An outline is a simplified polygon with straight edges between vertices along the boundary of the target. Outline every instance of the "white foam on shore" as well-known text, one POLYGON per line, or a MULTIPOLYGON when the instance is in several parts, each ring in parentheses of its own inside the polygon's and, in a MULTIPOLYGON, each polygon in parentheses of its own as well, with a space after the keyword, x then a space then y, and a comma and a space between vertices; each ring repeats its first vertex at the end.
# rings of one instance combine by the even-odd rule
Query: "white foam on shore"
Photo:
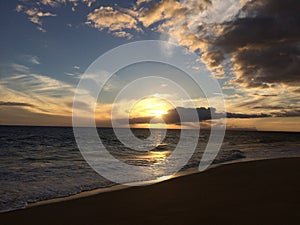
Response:
MULTIPOLYGON (((184 171, 178 172, 177 174, 173 175, 165 176, 156 180, 144 181, 138 182, 134 182, 127 185, 123 184, 119 184, 109 187, 97 188, 92 190, 86 191, 81 192, 73 195, 62 197, 45 200, 27 204, 25 208, 37 207, 38 206, 56 203, 60 202, 73 200, 96 195, 103 193, 117 191, 129 188, 136 186, 142 186, 151 185, 157 183, 184 176, 187 176, 193 174, 202 173, 209 170, 210 169, 225 165, 255 161, 269 160, 270 158, 266 159, 252 159, 242 158, 244 159, 239 159, 232 161, 228 161, 216 164, 212 164, 207 170, 199 172, 197 168, 190 168, 184 171)), ((285 157, 288 158, 298 158, 296 157, 285 157)), ((273 159, 281 159, 279 158, 271 158, 273 159)))

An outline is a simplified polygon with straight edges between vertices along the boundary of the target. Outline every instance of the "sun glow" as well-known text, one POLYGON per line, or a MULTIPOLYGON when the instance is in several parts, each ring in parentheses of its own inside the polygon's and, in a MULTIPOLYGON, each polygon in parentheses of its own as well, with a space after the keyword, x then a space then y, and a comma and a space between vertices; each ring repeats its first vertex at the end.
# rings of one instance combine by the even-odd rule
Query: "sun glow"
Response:
POLYGON ((130 113, 131 117, 153 117, 160 118, 168 113, 168 110, 172 109, 173 107, 170 103, 165 100, 158 97, 147 97, 137 102, 132 109, 130 113))
POLYGON ((159 117, 160 119, 163 115, 167 114, 167 111, 163 110, 156 109, 152 110, 148 113, 154 116, 155 117, 159 117))

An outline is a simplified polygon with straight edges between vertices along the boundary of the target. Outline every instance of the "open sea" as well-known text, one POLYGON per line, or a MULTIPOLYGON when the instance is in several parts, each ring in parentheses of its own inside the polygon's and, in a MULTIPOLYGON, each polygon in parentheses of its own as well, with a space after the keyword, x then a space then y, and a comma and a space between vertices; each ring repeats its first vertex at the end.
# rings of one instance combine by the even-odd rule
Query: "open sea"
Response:
MULTIPOLYGON (((48 127, 0 126, 0 211, 6 211, 23 208, 29 203, 61 197, 70 196, 85 191, 112 186, 116 184, 102 177, 91 168, 83 158, 76 144, 71 127, 48 127)), ((222 148, 213 163, 217 165, 222 163, 275 158, 300 157, 300 133, 274 132, 242 131, 226 131, 226 133, 222 148)), ((162 162, 170 155, 177 145, 180 135, 180 130, 168 130, 165 137, 154 149, 147 151, 135 151, 124 146, 116 137, 112 129, 99 127, 98 132, 103 143, 114 157, 128 164, 139 166, 147 166, 162 162)), ((199 136, 199 143, 191 159, 182 169, 182 171, 198 167, 210 133, 208 130, 202 130, 199 136)), ((132 129, 135 136, 143 139, 149 137, 149 129, 132 129)), ((153 171, 154 174, 164 175, 164 171, 153 171)), ((158 129, 156 135, 161 135, 158 129)))

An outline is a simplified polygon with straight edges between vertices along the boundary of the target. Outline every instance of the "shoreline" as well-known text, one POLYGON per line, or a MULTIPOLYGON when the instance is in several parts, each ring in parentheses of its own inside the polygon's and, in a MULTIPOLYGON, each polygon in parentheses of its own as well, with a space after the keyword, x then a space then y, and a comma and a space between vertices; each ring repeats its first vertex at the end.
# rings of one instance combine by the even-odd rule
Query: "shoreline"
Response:
POLYGON ((93 189, 84 191, 74 194, 67 196, 59 197, 27 203, 23 208, 7 209, 9 210, 0 211, 0 215, 2 213, 6 213, 20 210, 24 210, 28 208, 44 205, 68 201, 75 199, 97 195, 103 193, 116 191, 133 187, 138 186, 143 186, 154 185, 152 184, 163 182, 172 179, 193 174, 202 173, 207 171, 213 168, 225 165, 239 163, 254 161, 265 160, 269 160, 267 159, 252 159, 240 158, 242 159, 238 159, 210 165, 207 169, 203 171, 198 171, 197 167, 193 168, 189 168, 185 170, 169 176, 171 178, 155 182, 151 181, 147 181, 135 182, 137 183, 141 183, 141 185, 134 185, 134 183, 128 184, 129 185, 123 184, 116 184, 111 186, 105 187, 100 187, 93 189), (142 184, 144 183, 145 185, 142 184))
POLYGON ((297 213, 300 209, 300 183, 297 172, 300 168, 300 158, 270 159, 255 161, 250 161, 220 165, 203 172, 177 177, 152 185, 117 189, 113 191, 101 192, 76 198, 45 204, 34 203, 24 209, 0 213, 0 224, 132 224, 201 224, 196 221, 213 221, 215 222, 202 224, 260 224, 260 220, 267 224, 299 224, 300 218, 297 213), (111 219, 110 214, 114 215, 111 219))
POLYGON ((214 168, 220 167, 233 164, 237 164, 251 162, 270 160, 275 160, 295 158, 300 158, 300 157, 286 157, 284 158, 269 158, 265 159, 259 158, 254 159, 244 158, 238 159, 230 161, 226 161, 221 163, 211 164, 206 170, 202 171, 198 171, 198 168, 189 168, 185 170, 169 176, 171 178, 152 183, 150 183, 154 181, 135 182, 142 185, 134 185, 134 183, 128 184, 129 185, 123 184, 116 184, 111 186, 105 187, 100 187, 93 189, 84 191, 71 195, 67 196, 59 197, 27 203, 23 208, 10 209, 4 211, 0 211, 0 214, 12 212, 21 210, 25 210, 28 208, 44 205, 52 204, 77 199, 94 196, 99 194, 108 192, 112 192, 129 188, 135 187, 152 185, 163 182, 173 179, 191 175, 195 174, 204 173, 214 168))
MULTIPOLYGON (((155 185, 153 184, 164 182, 172 179, 179 178, 184 176, 188 176, 193 174, 204 173, 209 170, 215 168, 228 165, 235 164, 251 162, 270 160, 285 159, 295 158, 299 158, 300 160, 300 157, 288 157, 284 158, 276 158, 260 159, 262 158, 255 159, 251 159, 243 158, 210 165, 206 170, 202 171, 198 171, 198 169, 196 168, 190 168, 185 170, 169 176, 170 178, 168 179, 159 181, 152 184, 151 183, 152 181, 137 182, 137 183, 141 183, 141 185, 132 185, 135 183, 131 183, 131 185, 121 184, 117 184, 112 186, 106 187, 101 187, 85 191, 80 192, 69 196, 60 197, 29 203, 28 203, 26 207, 19 209, 15 209, 7 211, 5 212, 12 212, 10 211, 20 210, 33 207, 61 202, 68 201, 75 199, 79 199, 81 198, 88 197, 108 192, 112 192, 138 186, 142 186, 155 185), (142 184, 144 183, 145 185, 142 184), (151 184, 146 184, 149 183, 151 184)), ((0 214, 2 213, 1 211, 0 214)))

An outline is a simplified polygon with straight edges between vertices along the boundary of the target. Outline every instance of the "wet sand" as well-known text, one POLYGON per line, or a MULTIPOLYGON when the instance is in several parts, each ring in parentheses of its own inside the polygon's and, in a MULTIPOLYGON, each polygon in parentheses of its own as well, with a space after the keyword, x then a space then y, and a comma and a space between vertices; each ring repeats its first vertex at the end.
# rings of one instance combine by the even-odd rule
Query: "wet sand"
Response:
POLYGON ((176 178, 149 186, 135 187, 109 192, 48 204, 39 205, 25 209, 0 214, 0 225, 7 225, 32 225, 36 224, 43 225, 50 224, 79 225, 121 225, 125 224, 132 225, 142 225, 146 224, 157 225, 190 225, 194 224, 201 225, 243 224, 256 225, 283 225, 300 224, 300 157, 291 159, 279 159, 237 163, 217 167, 204 172, 176 178))

